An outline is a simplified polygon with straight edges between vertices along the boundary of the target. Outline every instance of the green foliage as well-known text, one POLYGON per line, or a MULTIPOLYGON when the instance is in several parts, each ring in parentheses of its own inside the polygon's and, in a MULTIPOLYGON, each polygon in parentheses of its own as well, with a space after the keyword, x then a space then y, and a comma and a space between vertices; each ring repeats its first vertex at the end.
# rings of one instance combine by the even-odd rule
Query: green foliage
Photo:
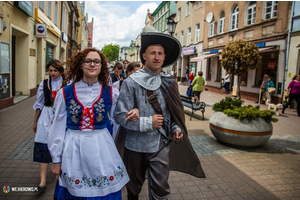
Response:
POLYGON ((254 107, 250 105, 241 107, 243 100, 233 99, 230 97, 225 97, 225 101, 223 98, 219 103, 214 104, 213 109, 214 111, 218 111, 222 112, 228 116, 232 117, 241 121, 246 118, 249 122, 258 118, 262 118, 267 122, 277 122, 278 120, 277 118, 273 118, 273 117, 276 113, 274 111, 266 110, 259 110, 259 106, 255 107, 254 107))
POLYGON ((129 46, 131 47, 135 47, 135 41, 133 40, 132 39, 129 46))
POLYGON ((110 45, 106 45, 101 49, 103 50, 101 50, 106 57, 111 61, 118 59, 119 53, 119 47, 120 49, 119 45, 113 44, 108 44, 110 45))

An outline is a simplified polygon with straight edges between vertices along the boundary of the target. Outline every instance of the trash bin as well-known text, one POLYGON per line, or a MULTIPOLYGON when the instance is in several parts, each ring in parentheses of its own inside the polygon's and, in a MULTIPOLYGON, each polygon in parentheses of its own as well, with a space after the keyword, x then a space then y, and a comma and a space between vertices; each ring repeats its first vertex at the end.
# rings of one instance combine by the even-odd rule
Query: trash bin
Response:
POLYGON ((238 87, 234 86, 232 88, 232 96, 237 97, 237 88, 238 87))

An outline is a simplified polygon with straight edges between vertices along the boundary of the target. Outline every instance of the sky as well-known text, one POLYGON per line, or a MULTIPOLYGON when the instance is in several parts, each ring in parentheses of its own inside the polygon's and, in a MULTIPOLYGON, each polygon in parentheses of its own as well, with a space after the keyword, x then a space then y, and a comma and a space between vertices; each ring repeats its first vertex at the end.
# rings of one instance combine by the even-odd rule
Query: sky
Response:
POLYGON ((101 50, 105 45, 111 44, 117 44, 121 47, 130 45, 130 41, 133 40, 135 41, 137 36, 139 35, 145 25, 145 21, 147 13, 147 9, 149 9, 151 14, 157 8, 161 1, 85 1, 85 13, 88 13, 88 22, 91 22, 92 18, 94 18, 93 41, 93 46, 101 50))

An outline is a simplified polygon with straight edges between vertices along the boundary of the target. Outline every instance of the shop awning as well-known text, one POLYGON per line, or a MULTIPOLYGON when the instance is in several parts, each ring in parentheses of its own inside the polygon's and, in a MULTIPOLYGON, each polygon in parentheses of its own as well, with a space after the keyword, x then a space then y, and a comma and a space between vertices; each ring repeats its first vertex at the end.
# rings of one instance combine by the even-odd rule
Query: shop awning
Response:
POLYGON ((200 57, 191 58, 190 62, 197 62, 202 61, 207 58, 215 57, 219 56, 219 53, 215 53, 213 54, 209 54, 198 56, 200 57))
POLYGON ((274 49, 274 47, 262 47, 264 48, 259 48, 259 52, 263 52, 270 49, 274 49))

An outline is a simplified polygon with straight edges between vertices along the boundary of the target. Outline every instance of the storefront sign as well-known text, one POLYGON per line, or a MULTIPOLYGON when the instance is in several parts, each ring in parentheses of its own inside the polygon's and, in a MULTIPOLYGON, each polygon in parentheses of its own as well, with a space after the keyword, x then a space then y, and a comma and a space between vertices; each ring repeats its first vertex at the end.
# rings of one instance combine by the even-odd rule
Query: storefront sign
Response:
POLYGON ((63 33, 62 34, 62 40, 66 42, 68 42, 68 38, 67 34, 63 33))
POLYGON ((193 47, 184 48, 182 49, 182 53, 183 57, 185 55, 190 55, 195 54, 196 50, 195 46, 193 47))
POLYGON ((35 33, 36 37, 41 38, 46 38, 47 36, 47 26, 48 25, 44 24, 37 23, 35 26, 35 33))
POLYGON ((214 50, 211 50, 210 53, 218 53, 218 49, 214 50))
POLYGON ((275 70, 276 62, 274 61, 269 61, 267 67, 268 70, 275 70))
POLYGON ((15 6, 19 8, 27 14, 32 17, 33 17, 33 2, 31 1, 15 1, 14 3, 14 7, 15 6))
POLYGON ((256 43, 256 44, 259 48, 264 47, 265 47, 265 42, 261 42, 263 43, 256 43))

